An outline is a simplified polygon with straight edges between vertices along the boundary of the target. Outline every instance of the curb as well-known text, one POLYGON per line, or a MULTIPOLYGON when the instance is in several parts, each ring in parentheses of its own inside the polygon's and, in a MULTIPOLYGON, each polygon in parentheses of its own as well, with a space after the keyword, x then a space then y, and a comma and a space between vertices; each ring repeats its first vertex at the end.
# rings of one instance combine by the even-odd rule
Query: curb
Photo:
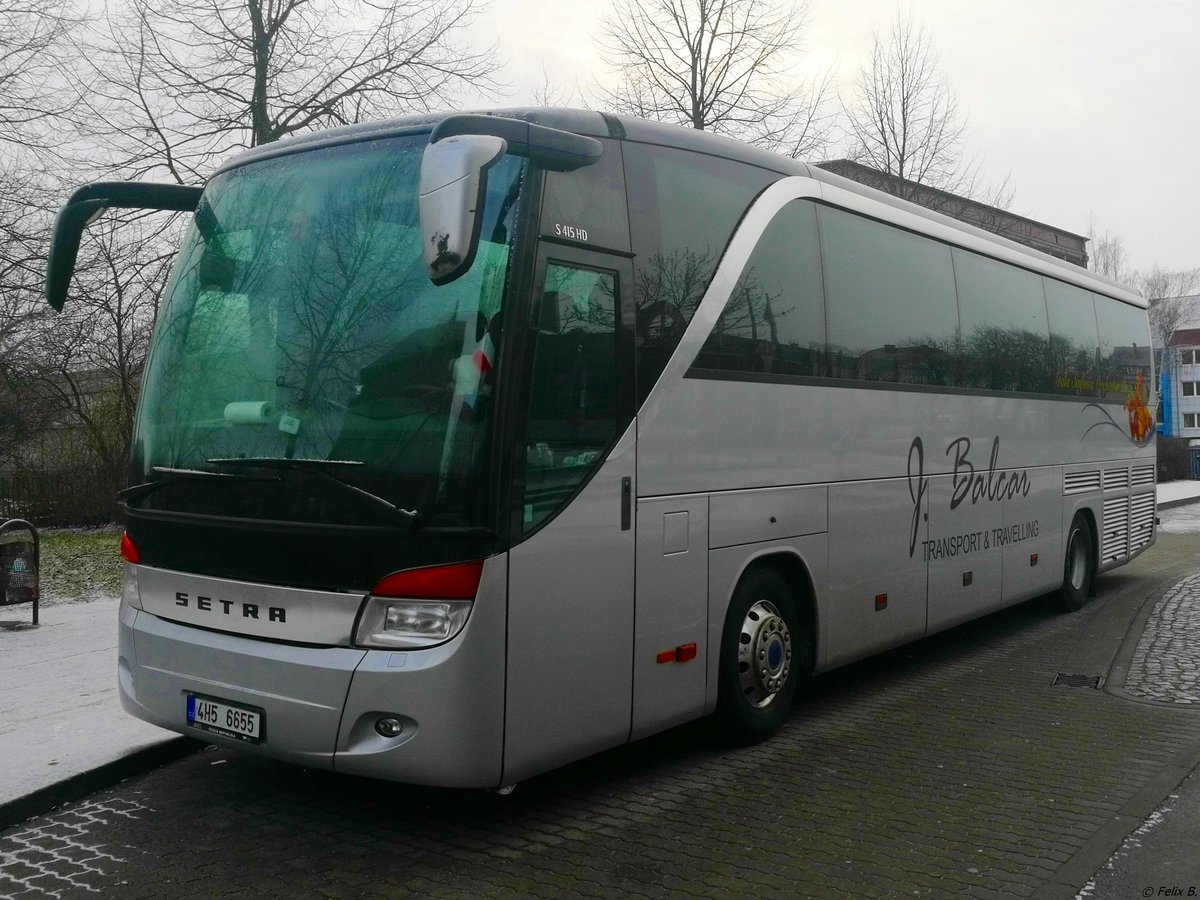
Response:
POLYGON ((0 805, 0 830, 6 830, 32 817, 45 814, 57 807, 83 798, 95 792, 108 788, 124 780, 198 752, 208 744, 193 738, 180 736, 129 753, 111 762, 99 766, 0 805))
POLYGON ((1163 510, 1200 502, 1200 495, 1187 497, 1161 502, 1157 504, 1157 510, 1163 510))
POLYGON ((1129 702, 1157 705, 1163 704, 1127 693, 1124 688, 1131 662, 1144 633, 1149 620, 1158 605, 1170 591, 1184 582, 1179 582, 1147 597, 1134 616, 1114 656, 1104 679, 1103 690, 1110 695, 1129 702))

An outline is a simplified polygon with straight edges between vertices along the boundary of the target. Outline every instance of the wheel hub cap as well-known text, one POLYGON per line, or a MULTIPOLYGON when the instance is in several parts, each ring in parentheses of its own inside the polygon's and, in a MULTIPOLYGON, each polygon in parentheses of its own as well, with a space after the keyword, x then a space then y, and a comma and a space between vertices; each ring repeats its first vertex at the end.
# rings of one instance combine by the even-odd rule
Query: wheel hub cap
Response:
POLYGON ((766 601, 758 601, 749 609, 743 622, 739 638, 738 667, 741 687, 746 698, 752 705, 760 708, 769 704, 787 683, 790 672, 792 657, 791 635, 783 618, 772 604, 766 601))

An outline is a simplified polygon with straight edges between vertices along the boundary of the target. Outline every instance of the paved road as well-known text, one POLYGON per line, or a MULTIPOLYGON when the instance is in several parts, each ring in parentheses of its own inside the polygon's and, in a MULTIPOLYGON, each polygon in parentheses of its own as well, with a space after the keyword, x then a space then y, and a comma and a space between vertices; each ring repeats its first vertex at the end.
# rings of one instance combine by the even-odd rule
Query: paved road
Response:
POLYGON ((1128 898, 1161 897, 1200 897, 1200 776, 1193 774, 1183 782, 1151 816, 1123 844, 1119 851, 1095 875, 1080 894, 1088 900, 1124 900, 1128 898))
MULTIPOLYGON (((1200 775, 1194 773, 1184 780, 1124 843, 1081 892, 1091 900, 1117 900, 1134 897, 1200 897, 1200 775)), ((1169 706, 1192 706, 1200 712, 1200 573, 1172 586, 1158 602, 1144 611, 1146 626, 1128 642, 1133 650, 1122 691, 1132 699, 1169 706)), ((1175 509, 1163 515, 1162 534, 1200 534, 1200 504, 1175 509)))
MULTIPOLYGON (((1105 674, 1130 624, 1154 597, 1196 573, 1200 533, 1168 534, 1137 563, 1101 579, 1099 595, 1082 613, 1062 617, 1030 603, 820 678, 780 735, 755 747, 732 751, 712 745, 700 727, 685 727, 524 783, 512 797, 421 789, 329 775, 215 749, 201 753, 0 834, 0 896, 241 897, 735 895, 834 897, 1073 896, 1200 760, 1200 713, 1192 708, 1130 700, 1101 690, 1054 683, 1063 674, 1072 684, 1105 674)), ((1163 884, 1185 883, 1189 873, 1162 871, 1163 884)))

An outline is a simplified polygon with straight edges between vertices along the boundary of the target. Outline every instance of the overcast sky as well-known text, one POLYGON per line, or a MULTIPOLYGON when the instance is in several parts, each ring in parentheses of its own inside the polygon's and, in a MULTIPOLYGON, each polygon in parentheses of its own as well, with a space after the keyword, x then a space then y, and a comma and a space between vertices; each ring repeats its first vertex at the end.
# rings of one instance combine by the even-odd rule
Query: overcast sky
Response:
MULTIPOLYGON (((870 51, 873 31, 887 31, 898 10, 910 10, 931 37, 943 70, 968 118, 971 151, 983 157, 985 175, 994 183, 1009 174, 1016 189, 1011 211, 1084 235, 1093 216, 1100 232, 1107 228, 1124 237, 1131 267, 1147 268, 1156 262, 1171 269, 1200 267, 1200 176, 1194 163, 1200 156, 1200 3, 1195 0, 830 0, 811 0, 807 46, 799 73, 833 70, 840 90, 846 96, 870 51)), ((606 0, 497 0, 472 30, 474 41, 494 36, 507 63, 502 76, 511 84, 511 97, 494 105, 526 103, 545 72, 552 85, 588 87, 607 75, 595 48, 606 0)))

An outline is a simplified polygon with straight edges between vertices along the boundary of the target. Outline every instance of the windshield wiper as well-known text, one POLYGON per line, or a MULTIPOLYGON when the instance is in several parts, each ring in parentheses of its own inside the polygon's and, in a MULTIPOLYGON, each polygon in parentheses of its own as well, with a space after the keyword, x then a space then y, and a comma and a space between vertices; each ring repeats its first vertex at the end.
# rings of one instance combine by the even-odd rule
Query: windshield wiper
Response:
POLYGON ((156 480, 127 487, 117 494, 117 499, 127 505, 143 498, 166 486, 186 481, 220 481, 224 483, 247 481, 279 481, 279 475, 270 476, 235 473, 224 473, 202 470, 154 466, 151 471, 163 477, 156 480))
POLYGON ((386 499, 331 474, 330 469, 352 469, 363 466, 362 462, 350 460, 301 459, 269 457, 248 458, 217 458, 206 460, 210 465, 270 469, 281 471, 304 471, 318 476, 328 483, 334 485, 347 494, 384 513, 394 520, 415 528, 419 524, 420 516, 419 511, 400 508, 386 499))

